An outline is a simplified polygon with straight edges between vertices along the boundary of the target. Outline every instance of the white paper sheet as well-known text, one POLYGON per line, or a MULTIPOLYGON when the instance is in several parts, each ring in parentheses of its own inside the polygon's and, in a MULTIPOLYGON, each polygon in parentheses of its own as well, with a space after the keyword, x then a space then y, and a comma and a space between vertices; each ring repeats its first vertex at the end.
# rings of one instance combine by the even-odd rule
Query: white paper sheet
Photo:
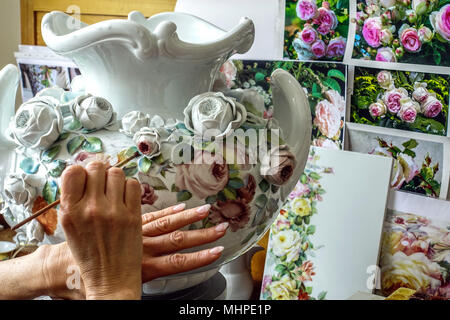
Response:
POLYGON ((239 23, 240 18, 244 17, 248 17, 252 19, 255 25, 256 34, 254 44, 250 51, 245 54, 232 56, 236 59, 271 60, 283 59, 283 55, 285 0, 191 0, 178 0, 175 9, 176 12, 182 12, 192 14, 210 22, 223 29, 228 31, 239 23))

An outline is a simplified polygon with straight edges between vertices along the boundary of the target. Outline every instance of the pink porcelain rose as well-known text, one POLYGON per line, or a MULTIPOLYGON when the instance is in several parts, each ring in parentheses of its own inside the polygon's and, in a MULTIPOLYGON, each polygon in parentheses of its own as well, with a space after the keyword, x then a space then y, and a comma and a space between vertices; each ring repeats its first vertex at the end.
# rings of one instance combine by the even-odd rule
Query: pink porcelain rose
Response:
POLYGON ((194 159, 193 164, 185 164, 177 166, 175 185, 181 190, 185 190, 189 191, 200 199, 204 199, 210 196, 215 195, 224 189, 228 182, 229 175, 228 166, 225 162, 222 156, 214 155, 205 151, 199 151, 197 150, 194 155, 194 159))
POLYGON ((329 43, 327 47, 326 55, 328 58, 332 58, 341 57, 345 54, 346 43, 346 39, 342 37, 339 37, 332 39, 329 43))
POLYGON ((432 12, 429 19, 434 29, 441 37, 450 42, 450 4, 448 4, 444 6, 437 12, 432 12))
POLYGON ((304 28, 303 29, 300 33, 300 39, 305 43, 309 45, 313 44, 317 39, 318 38, 317 31, 308 24, 305 24, 304 28))
POLYGON ((324 1, 322 4, 322 7, 318 9, 318 17, 314 22, 319 25, 319 26, 317 30, 320 34, 325 35, 329 34, 331 30, 335 30, 338 25, 338 21, 336 16, 333 10, 330 10, 330 6, 328 2, 324 1))
POLYGON ((402 88, 395 88, 391 90, 386 92, 383 97, 383 101, 387 108, 389 112, 393 114, 397 114, 400 111, 401 107, 401 100, 408 97, 408 93, 406 89, 402 88))
POLYGON ((397 62, 397 59, 395 54, 391 47, 382 47, 377 50, 376 58, 375 59, 376 61, 389 62, 397 62))
POLYGON ((297 4, 296 10, 297 12, 298 17, 302 20, 306 21, 316 17, 318 13, 317 11, 317 7, 316 0, 300 0, 297 4))
POLYGON ((321 40, 316 40, 311 46, 311 50, 315 58, 319 59, 320 58, 324 57, 326 53, 326 44, 321 40))
POLYGON ((366 19, 364 23, 362 33, 365 40, 371 47, 376 48, 380 46, 381 44, 381 32, 383 27, 382 22, 380 17, 372 17, 367 19, 366 19))
POLYGON ((441 102, 435 97, 430 95, 421 106, 421 110, 425 117, 432 118, 436 117, 437 116, 441 113, 443 106, 441 102))
POLYGON ((327 100, 321 100, 316 106, 315 111, 315 115, 314 124, 319 130, 323 135, 331 139, 338 135, 339 131, 341 127, 341 113, 338 108, 335 107, 332 103, 327 100))
POLYGON ((418 32, 415 28, 407 27, 407 25, 405 25, 399 30, 400 40, 401 43, 404 49, 408 52, 415 53, 420 51, 422 46, 418 32))

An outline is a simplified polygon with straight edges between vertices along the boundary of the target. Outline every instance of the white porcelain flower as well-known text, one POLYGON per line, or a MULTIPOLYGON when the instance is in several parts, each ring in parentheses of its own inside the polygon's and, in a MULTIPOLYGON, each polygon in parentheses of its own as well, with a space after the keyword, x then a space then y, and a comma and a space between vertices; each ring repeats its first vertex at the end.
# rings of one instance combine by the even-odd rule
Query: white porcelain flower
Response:
POLYGON ((231 90, 226 93, 227 95, 236 99, 237 101, 245 106, 248 113, 252 113, 258 116, 263 116, 264 111, 266 111, 264 99, 256 90, 252 89, 234 89, 236 90, 231 90))
POLYGON ((147 157, 152 158, 161 155, 161 136, 156 128, 152 128, 144 127, 134 135, 133 140, 140 152, 147 157))
POLYGON ((5 179, 4 186, 4 192, 6 199, 10 202, 15 205, 23 205, 27 207, 31 206, 37 194, 38 181, 25 174, 11 174, 5 179))
POLYGON ((236 129, 240 127, 246 120, 247 116, 247 112, 244 106, 236 101, 235 99, 224 96, 222 92, 208 92, 194 97, 184 111, 186 128, 191 131, 208 139, 214 137, 217 139, 222 139, 229 135, 236 129))
POLYGON ((59 101, 49 96, 34 98, 25 103, 19 108, 13 121, 10 125, 10 134, 16 143, 25 147, 28 148, 44 150, 49 148, 59 137, 63 130, 64 122, 59 106, 59 101))
POLYGON ((79 120, 84 128, 90 130, 96 130, 104 128, 110 125, 115 122, 116 118, 116 114, 114 113, 112 105, 105 99, 100 97, 96 97, 89 94, 85 95, 79 96, 71 106, 71 112, 74 117, 79 120))
POLYGON ((139 111, 132 111, 126 114, 125 114, 123 118, 122 119, 122 127, 120 131, 127 135, 128 136, 132 137, 140 130, 145 127, 149 127, 149 116, 139 111))

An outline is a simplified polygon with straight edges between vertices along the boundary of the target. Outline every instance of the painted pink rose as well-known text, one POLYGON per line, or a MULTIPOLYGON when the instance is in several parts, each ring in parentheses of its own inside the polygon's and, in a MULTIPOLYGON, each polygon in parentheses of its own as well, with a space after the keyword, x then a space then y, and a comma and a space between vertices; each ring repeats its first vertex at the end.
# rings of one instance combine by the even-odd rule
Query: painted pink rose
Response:
POLYGON ((316 40, 311 46, 311 50, 314 55, 314 57, 318 59, 324 57, 326 53, 326 46, 323 40, 316 40))
POLYGON ((317 5, 315 0, 300 0, 297 4, 296 10, 297 12, 298 17, 302 20, 306 21, 308 20, 316 17, 318 12, 317 11, 317 5))
POLYGON ((238 196, 243 200, 248 203, 252 202, 256 192, 256 185, 257 187, 256 181, 252 174, 247 176, 246 181, 247 181, 245 186, 237 190, 238 196))
POLYGON ((392 87, 390 86, 393 86, 393 79, 392 75, 389 71, 383 70, 384 71, 380 71, 377 75, 377 81, 380 86, 384 89, 388 89, 392 87))
POLYGON ((376 61, 389 62, 397 62, 397 59, 395 54, 391 47, 382 47, 377 50, 377 54, 375 59, 376 61))
POLYGON ((155 193, 155 191, 153 187, 146 183, 141 183, 141 190, 142 194, 141 199, 141 204, 146 205, 152 205, 158 200, 158 196, 155 193))
POLYGON ((340 150, 339 146, 333 141, 329 139, 323 138, 316 138, 318 139, 314 139, 312 145, 318 147, 329 149, 338 150, 340 150))
POLYGON ((289 181, 293 174, 297 164, 295 156, 290 152, 288 147, 284 145, 277 147, 275 147, 262 157, 261 162, 260 173, 262 177, 270 183, 279 186, 283 185, 289 181))
POLYGON ((401 107, 401 100, 408 97, 408 92, 403 88, 396 88, 389 91, 388 91, 384 94, 383 101, 386 106, 388 111, 393 114, 396 114, 400 111, 401 107))
POLYGON ((425 102, 421 105, 421 110, 425 117, 432 118, 433 118, 437 116, 441 113, 443 106, 442 104, 436 97, 432 96, 428 96, 425 102))
POLYGON ((299 181, 295 187, 289 195, 289 199, 293 200, 297 198, 299 198, 309 193, 310 191, 310 189, 308 185, 307 184, 303 184, 299 181))
POLYGON ((369 110, 370 114, 373 118, 382 117, 386 114, 386 107, 382 101, 378 101, 380 102, 373 103, 369 106, 369 110))
POLYGON ((249 223, 250 219, 250 208, 247 203, 241 199, 236 199, 238 200, 219 201, 214 205, 211 208, 209 217, 209 221, 215 225, 226 222, 228 222, 232 232, 235 232, 245 227, 249 223))
POLYGON ((362 33, 365 40, 371 47, 376 48, 380 46, 382 37, 381 32, 383 25, 382 27, 382 22, 380 17, 373 17, 366 19, 364 23, 362 33))
POLYGON ((437 12, 433 12, 430 16, 430 21, 435 31, 446 40, 450 42, 450 4, 448 4, 444 6, 437 12))
POLYGON ((332 39, 329 43, 327 47, 326 56, 329 58, 333 58, 342 57, 345 53, 346 43, 346 39, 342 37, 339 37, 332 39))
POLYGON ((323 135, 331 139, 338 135, 341 125, 341 114, 339 110, 331 103, 327 100, 321 100, 316 106, 315 111, 315 115, 314 124, 319 130, 323 135))
POLYGON ((328 100, 333 105, 340 111, 342 117, 346 116, 345 115, 346 104, 345 99, 338 91, 334 90, 329 90, 325 92, 325 96, 328 100))
POLYGON ((300 37, 303 42, 309 45, 313 44, 317 39, 318 38, 317 31, 308 24, 304 26, 304 28, 300 33, 300 37))
POLYGON ((405 28, 401 30, 400 35, 400 40, 403 47, 404 47, 405 51, 413 53, 418 52, 421 50, 422 43, 421 43, 418 32, 415 28, 405 28))
POLYGON ((319 25, 319 26, 317 30, 320 34, 325 35, 326 35, 331 32, 330 31, 335 29, 338 25, 338 21, 334 11, 329 9, 329 5, 327 2, 323 2, 322 7, 318 9, 318 17, 314 22, 319 25))
POLYGON ((175 181, 175 185, 181 190, 187 190, 199 198, 203 199, 216 194, 224 189, 228 182, 228 166, 225 162, 222 156, 212 154, 206 151, 195 151, 193 164, 185 164, 177 166, 177 171, 175 181))
POLYGON ((401 104, 401 107, 398 113, 398 115, 402 121, 409 123, 411 123, 415 122, 417 115, 419 107, 416 102, 415 102, 408 98, 403 102, 402 100, 401 104))
POLYGON ((425 42, 430 42, 434 36, 433 31, 431 31, 428 27, 422 26, 418 31, 420 41, 425 42))

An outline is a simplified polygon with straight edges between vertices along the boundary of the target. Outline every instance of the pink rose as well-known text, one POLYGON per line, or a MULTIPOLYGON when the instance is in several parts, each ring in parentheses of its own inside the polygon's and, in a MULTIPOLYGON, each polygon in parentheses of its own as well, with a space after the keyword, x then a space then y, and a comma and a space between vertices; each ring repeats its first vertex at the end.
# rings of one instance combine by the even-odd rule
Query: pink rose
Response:
POLYGON ((314 0, 300 0, 297 5, 296 9, 298 17, 302 20, 306 21, 313 18, 317 16, 317 8, 316 1, 314 0))
POLYGON ((312 52, 317 59, 322 58, 326 53, 326 46, 323 40, 317 40, 312 44, 311 49, 312 52))
POLYGON ((419 38, 421 42, 430 42, 432 39, 434 35, 432 31, 427 27, 423 26, 418 30, 419 38))
POLYGON ((206 151, 199 151, 195 151, 193 164, 185 164, 177 166, 177 171, 175 181, 175 185, 181 190, 188 190, 202 200, 209 196, 215 195, 224 189, 228 182, 228 166, 225 162, 222 156, 212 154, 206 151))
POLYGON ((229 60, 223 64, 219 70, 219 72, 214 84, 214 91, 223 91, 229 89, 230 89, 235 85, 234 80, 236 79, 237 69, 233 62, 229 60))
POLYGON ((342 37, 338 37, 331 40, 328 45, 327 48, 326 56, 329 58, 342 57, 345 53, 346 43, 346 39, 342 37))
POLYGON ((378 49, 377 54, 375 59, 376 61, 391 62, 397 62, 396 56, 391 47, 383 47, 378 49))
POLYGON ((346 103, 344 98, 338 91, 334 90, 329 90, 325 92, 325 96, 331 104, 339 110, 341 114, 341 118, 345 116, 346 103))
POLYGON ((430 16, 430 21, 435 31, 440 35, 446 40, 450 42, 450 4, 447 4, 440 9, 439 12, 432 12, 430 16))
POLYGON ((319 14, 318 18, 314 22, 319 25, 319 26, 317 30, 320 34, 325 35, 326 35, 336 28, 338 24, 338 21, 334 11, 330 10, 327 2, 323 2, 322 7, 318 9, 318 14, 319 14))
POLYGON ((408 93, 405 88, 400 88, 398 89, 396 88, 386 92, 384 95, 383 100, 389 112, 393 114, 397 114, 400 110, 401 106, 401 100, 408 97, 408 93))
POLYGON ((313 28, 312 28, 308 23, 300 33, 300 37, 303 42, 309 45, 310 45, 316 41, 317 39, 317 33, 315 29, 313 28))
POLYGON ((371 47, 376 48, 380 46, 381 44, 381 38, 382 22, 380 17, 373 17, 366 19, 364 23, 362 33, 365 40, 371 47))
POLYGON ((409 123, 413 123, 416 119, 419 107, 416 102, 415 102, 408 98, 401 101, 401 107, 398 113, 398 116, 405 122, 409 123))
POLYGON ((221 223, 228 222, 232 232, 235 232, 245 227, 249 223, 250 219, 250 208, 246 202, 240 199, 235 200, 229 200, 225 202, 219 201, 214 205, 211 208, 209 219, 210 222, 216 225, 221 223))
POLYGON ((318 138, 313 140, 312 145, 318 147, 329 149, 340 150, 339 146, 333 141, 329 139, 325 138, 318 138))
POLYGON ((310 189, 308 185, 307 184, 303 184, 299 181, 291 193, 290 193, 288 197, 292 200, 302 197, 310 192, 310 189))
POLYGON ((407 28, 401 28, 399 33, 400 35, 400 39, 401 43, 405 50, 405 51, 412 52, 412 53, 419 52, 421 49, 422 44, 419 38, 419 34, 415 28, 411 28, 405 27, 407 28))
POLYGON ((293 174, 297 164, 295 156, 290 152, 288 146, 280 146, 272 149, 266 154, 262 157, 261 162, 260 173, 262 177, 270 183, 280 187, 289 181, 293 174))
POLYGON ((392 74, 388 71, 382 70, 384 71, 380 71, 377 75, 377 80, 379 85, 384 89, 390 89, 393 84, 393 79, 392 74))
POLYGON ((149 184, 145 183, 141 183, 141 190, 142 194, 141 199, 141 204, 152 205, 158 200, 158 196, 155 194, 155 190, 149 184))
POLYGON ((422 104, 427 100, 430 94, 429 93, 427 89, 426 90, 427 85, 426 83, 422 83, 416 82, 414 86, 415 89, 412 95, 413 98, 417 101, 422 104))
POLYGON ((428 96, 425 102, 421 105, 421 110, 425 117, 432 118, 436 117, 442 110, 443 106, 442 104, 436 97, 432 96, 428 96))
POLYGON ((380 102, 373 103, 369 106, 369 110, 370 114, 373 118, 379 117, 383 117, 386 113, 386 107, 382 101, 378 101, 380 102))
POLYGON ((341 125, 341 114, 338 108, 337 108, 331 103, 327 100, 321 100, 316 106, 315 111, 315 115, 314 124, 319 130, 323 135, 331 139, 338 135, 341 125))

